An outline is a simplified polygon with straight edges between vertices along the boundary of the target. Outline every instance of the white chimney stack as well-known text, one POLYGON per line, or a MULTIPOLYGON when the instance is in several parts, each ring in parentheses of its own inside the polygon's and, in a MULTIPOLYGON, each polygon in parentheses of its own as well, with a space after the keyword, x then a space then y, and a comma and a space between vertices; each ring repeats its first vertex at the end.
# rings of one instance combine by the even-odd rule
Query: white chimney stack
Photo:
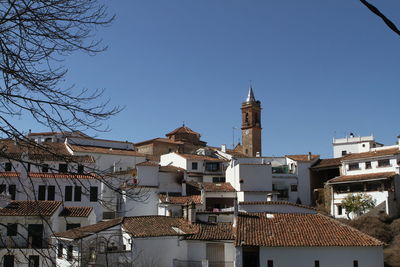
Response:
POLYGON ((222 144, 221 147, 221 151, 225 153, 226 153, 226 144, 222 144))

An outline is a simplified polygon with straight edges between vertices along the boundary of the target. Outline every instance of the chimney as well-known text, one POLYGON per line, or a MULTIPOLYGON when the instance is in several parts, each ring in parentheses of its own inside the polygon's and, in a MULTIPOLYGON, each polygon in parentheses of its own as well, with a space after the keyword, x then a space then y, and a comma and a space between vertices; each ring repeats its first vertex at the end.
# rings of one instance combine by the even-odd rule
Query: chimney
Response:
POLYGON ((236 197, 234 200, 234 212, 233 223, 233 227, 235 228, 237 227, 238 215, 238 201, 236 197))
POLYGON ((205 190, 203 186, 201 189, 201 202, 204 206, 205 204, 205 190))
POLYGON ((308 160, 310 161, 312 158, 312 153, 310 151, 308 154, 308 160))
POLYGON ((222 144, 221 147, 221 151, 225 153, 226 151, 226 144, 222 144))
POLYGON ((400 135, 398 135, 397 138, 397 144, 399 147, 400 149, 400 135))
POLYGON ((182 183, 182 194, 181 192, 182 196, 186 196, 187 194, 187 189, 186 180, 183 180, 182 183))
POLYGON ((196 207, 194 202, 192 200, 189 204, 188 202, 188 221, 191 225, 192 224, 196 222, 196 207))

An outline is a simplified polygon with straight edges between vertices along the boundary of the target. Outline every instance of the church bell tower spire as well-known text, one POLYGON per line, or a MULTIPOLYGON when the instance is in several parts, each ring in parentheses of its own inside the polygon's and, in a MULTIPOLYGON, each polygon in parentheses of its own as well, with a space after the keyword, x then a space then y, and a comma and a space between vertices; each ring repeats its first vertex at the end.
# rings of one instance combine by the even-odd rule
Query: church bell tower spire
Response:
POLYGON ((261 119, 261 102, 256 100, 253 91, 252 87, 250 85, 247 96, 246 101, 242 103, 241 109, 242 113, 242 139, 243 153, 251 157, 261 156, 261 119))

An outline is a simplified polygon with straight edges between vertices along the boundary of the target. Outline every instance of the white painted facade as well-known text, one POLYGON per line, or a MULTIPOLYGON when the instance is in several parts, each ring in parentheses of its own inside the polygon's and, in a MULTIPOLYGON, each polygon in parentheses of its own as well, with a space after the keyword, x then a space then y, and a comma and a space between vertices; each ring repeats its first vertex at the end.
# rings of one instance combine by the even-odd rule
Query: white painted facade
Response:
POLYGON ((333 143, 332 141, 333 149, 333 157, 336 158, 341 157, 347 154, 349 154, 367 152, 374 148, 380 147, 383 145, 381 144, 376 142, 373 136, 355 137, 357 136, 350 135, 349 137, 341 138, 333 138, 333 143))

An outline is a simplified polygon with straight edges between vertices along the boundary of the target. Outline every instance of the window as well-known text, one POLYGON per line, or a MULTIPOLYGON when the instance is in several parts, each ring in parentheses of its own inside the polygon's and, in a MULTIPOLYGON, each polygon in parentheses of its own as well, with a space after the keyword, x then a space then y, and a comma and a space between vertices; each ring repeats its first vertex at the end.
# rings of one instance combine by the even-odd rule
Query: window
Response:
POLYGON ((226 180, 225 177, 213 177, 213 183, 225 183, 226 180))
POLYGON ((63 256, 63 244, 58 244, 57 251, 57 256, 58 258, 62 258, 63 256))
POLYGON ((320 265, 319 260, 315 260, 314 265, 315 267, 319 267, 320 265))
POLYGON ((198 168, 198 163, 196 162, 192 162, 192 170, 197 170, 198 168))
POLYGON ((347 155, 347 151, 345 150, 344 150, 341 152, 342 156, 347 155))
POLYGON ((383 183, 377 182, 370 182, 366 184, 366 191, 379 191, 384 188, 382 184, 383 183))
POLYGON ((365 168, 367 169, 371 169, 372 168, 371 163, 370 161, 366 162, 365 163, 365 168))
POLYGON ((245 122, 248 123, 249 121, 249 115, 247 112, 245 115, 245 122))
POLYGON ((6 162, 5 165, 5 171, 12 171, 12 164, 10 162, 6 162))
POLYGON ((31 170, 31 165, 32 164, 28 163, 27 168, 27 172, 30 172, 31 170))
POLYGON ((352 171, 350 170, 359 170, 360 168, 359 167, 359 163, 350 163, 348 169, 348 170, 352 171))
POLYGON ((273 267, 273 260, 268 260, 267 263, 267 267, 273 267))
POLYGON ((66 230, 68 230, 81 227, 80 223, 76 223, 74 224, 67 224, 66 226, 66 230))
POLYGON ((338 215, 342 215, 343 213, 343 207, 340 205, 337 206, 338 210, 338 215))
POLYGON ((215 172, 220 170, 220 164, 217 162, 207 162, 205 166, 206 171, 215 172))
POLYGON ((15 200, 16 198, 16 185, 12 184, 10 185, 9 186, 9 193, 11 197, 12 200, 15 200))
POLYGON ((45 196, 46 192, 46 186, 42 185, 40 185, 38 189, 38 200, 46 200, 45 196))
POLYGON ((78 165, 78 167, 77 171, 79 174, 83 174, 84 172, 84 166, 82 165, 78 165))
POLYGON ((378 160, 378 167, 386 167, 390 166, 390 160, 388 159, 384 159, 382 160, 378 160))
POLYGON ((18 224, 16 223, 9 224, 11 223, 7 224, 7 236, 17 236, 18 230, 18 224))
POLYGON ((98 200, 98 187, 90 187, 90 202, 97 202, 98 200))
POLYGON ((3 266, 6 267, 14 267, 14 255, 5 255, 3 258, 3 266))
POLYGON ((217 216, 209 216, 208 218, 208 222, 211 223, 216 223, 217 221, 217 216))
POLYGON ((72 191, 73 187, 71 186, 65 186, 65 201, 72 201, 72 191))
POLYGON ((55 186, 48 186, 47 189, 48 190, 47 195, 47 200, 55 200, 55 186))
POLYGON ((47 164, 43 164, 42 167, 42 172, 47 173, 49 170, 49 165, 47 164))
POLYGON ((70 244, 67 248, 67 259, 68 261, 72 261, 73 259, 73 246, 71 245, 70 244))
POLYGON ((291 187, 290 186, 292 192, 297 192, 298 190, 298 185, 296 184, 292 184, 291 187))
POLYGON ((353 263, 353 267, 358 267, 358 260, 354 260, 353 263))
POLYGON ((6 184, 0 184, 0 194, 3 193, 7 192, 6 191, 6 186, 7 188, 6 184))
POLYGON ((75 186, 74 195, 74 201, 81 201, 81 198, 82 190, 81 186, 75 186))
POLYGON ((59 173, 67 173, 68 171, 68 165, 66 164, 59 164, 59 171, 58 169, 59 173))
POLYGON ((39 267, 39 261, 40 259, 38 255, 32 255, 30 256, 29 257, 29 267, 39 267))

